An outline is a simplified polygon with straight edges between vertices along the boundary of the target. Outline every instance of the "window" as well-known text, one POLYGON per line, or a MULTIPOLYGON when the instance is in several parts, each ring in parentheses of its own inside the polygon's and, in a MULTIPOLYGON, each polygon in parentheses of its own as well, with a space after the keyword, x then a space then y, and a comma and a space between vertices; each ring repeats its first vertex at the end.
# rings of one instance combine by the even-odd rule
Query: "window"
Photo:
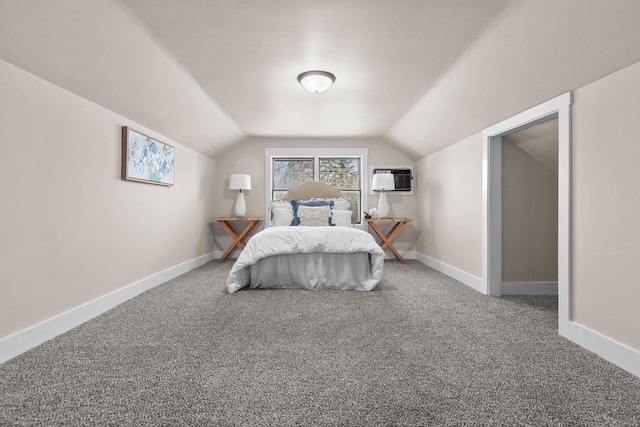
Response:
POLYGON ((361 158, 332 158, 320 156, 316 158, 273 158, 271 200, 277 200, 284 196, 289 188, 296 187, 306 182, 316 180, 325 183, 330 186, 341 190, 344 197, 351 202, 355 202, 356 212, 361 212, 361 158), (318 173, 316 175, 316 161, 318 173))
POLYGON ((314 159, 301 159, 275 158, 273 160, 272 189, 272 200, 277 200, 284 196, 289 188, 296 187, 306 182, 314 180, 314 159))
MULTIPOLYGON (((361 212, 361 171, 360 164, 361 162, 359 158, 325 158, 319 157, 319 181, 326 183, 332 187, 340 189, 344 197, 351 202, 356 202, 356 212, 361 212)), ((359 215, 354 217, 358 219, 359 215)))
POLYGON ((281 198, 289 189, 313 180, 320 181, 341 190, 346 199, 355 203, 354 214, 357 223, 361 222, 362 206, 366 206, 367 191, 362 191, 365 187, 364 179, 368 149, 305 149, 267 148, 265 152, 267 164, 267 184, 266 217, 270 218, 269 201, 281 198))

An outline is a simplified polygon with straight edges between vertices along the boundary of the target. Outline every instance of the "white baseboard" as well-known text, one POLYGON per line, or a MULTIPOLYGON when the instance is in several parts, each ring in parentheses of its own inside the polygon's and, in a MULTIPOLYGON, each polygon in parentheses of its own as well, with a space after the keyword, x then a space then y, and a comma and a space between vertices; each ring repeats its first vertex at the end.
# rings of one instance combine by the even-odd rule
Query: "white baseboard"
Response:
POLYGON ((486 295, 486 292, 482 283, 482 279, 445 263, 423 254, 419 252, 415 252, 415 259, 424 264, 476 290, 486 295))
POLYGON ((0 339, 0 364, 53 338, 99 315, 124 302, 152 288, 215 259, 215 252, 206 254, 161 271, 136 282, 88 302, 8 336, 0 339))
POLYGON ((576 322, 570 321, 569 325, 567 338, 579 345, 638 377, 640 377, 640 351, 637 350, 604 335, 576 322))
POLYGON ((535 282, 513 281, 504 281, 502 284, 502 295, 526 296, 527 295, 537 296, 550 295, 558 295, 558 282, 535 282))
MULTIPOLYGON (((578 323, 570 321, 567 338, 575 343, 636 376, 640 377, 640 351, 630 347, 578 323)), ((416 259, 420 262, 469 286, 484 294, 482 279, 418 252, 416 252, 416 259)), ((521 290, 528 290, 533 286, 543 285, 542 288, 551 288, 555 285, 555 295, 557 295, 557 282, 525 282, 521 290)), ((508 295, 504 289, 509 287, 509 283, 523 283, 523 282, 503 282, 503 289, 503 295, 508 295)), ((548 294, 533 293, 521 294, 511 293, 510 295, 550 295, 548 294)), ((530 292, 535 292, 543 289, 536 289, 530 292)), ((514 285, 514 289, 521 285, 514 285)))
MULTIPOLYGON (((73 328, 148 290, 221 256, 223 251, 214 251, 164 270, 110 293, 8 336, 0 339, 0 364, 73 328)), ((640 351, 636 350, 576 322, 569 322, 568 338, 575 343, 640 378, 640 351)), ((414 259, 484 294, 481 279, 447 264, 415 251, 405 251, 400 253, 407 259, 414 259)), ((388 258, 394 259, 393 254, 387 254, 388 258)), ((230 257, 237 256, 234 250, 230 257)), ((503 294, 506 294, 503 285, 503 294)))

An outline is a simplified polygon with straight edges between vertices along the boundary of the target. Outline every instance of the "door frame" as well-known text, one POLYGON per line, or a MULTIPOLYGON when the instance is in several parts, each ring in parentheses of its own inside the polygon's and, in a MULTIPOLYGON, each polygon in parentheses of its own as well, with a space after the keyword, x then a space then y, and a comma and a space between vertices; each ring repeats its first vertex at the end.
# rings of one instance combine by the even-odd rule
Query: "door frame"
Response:
POLYGON ((558 324, 559 334, 566 337, 571 319, 571 116, 572 92, 567 92, 561 95, 487 128, 482 132, 483 144, 483 269, 482 286, 485 294, 498 297, 502 295, 502 137, 509 134, 552 119, 558 118, 558 302, 558 324))

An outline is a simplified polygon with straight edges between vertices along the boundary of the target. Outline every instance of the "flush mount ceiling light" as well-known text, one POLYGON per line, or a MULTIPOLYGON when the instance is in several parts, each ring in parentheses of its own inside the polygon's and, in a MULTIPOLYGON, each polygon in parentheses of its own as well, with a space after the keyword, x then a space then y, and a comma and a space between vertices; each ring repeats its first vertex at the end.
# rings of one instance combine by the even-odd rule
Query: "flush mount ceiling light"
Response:
POLYGON ((336 78, 334 74, 324 71, 308 71, 300 74, 297 79, 304 88, 313 93, 321 93, 325 91, 335 82, 336 78))

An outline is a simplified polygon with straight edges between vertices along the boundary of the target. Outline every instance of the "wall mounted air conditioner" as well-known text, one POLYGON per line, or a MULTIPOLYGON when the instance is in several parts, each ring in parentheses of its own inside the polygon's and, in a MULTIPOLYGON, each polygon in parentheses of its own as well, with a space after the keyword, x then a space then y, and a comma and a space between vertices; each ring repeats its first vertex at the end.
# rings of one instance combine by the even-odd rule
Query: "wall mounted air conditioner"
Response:
POLYGON ((374 195, 379 192, 371 190, 371 186, 372 178, 375 173, 390 173, 394 175, 394 178, 396 190, 387 192, 388 195, 413 195, 414 183, 413 166, 378 166, 372 165, 370 169, 368 184, 369 190, 369 194, 374 195))

